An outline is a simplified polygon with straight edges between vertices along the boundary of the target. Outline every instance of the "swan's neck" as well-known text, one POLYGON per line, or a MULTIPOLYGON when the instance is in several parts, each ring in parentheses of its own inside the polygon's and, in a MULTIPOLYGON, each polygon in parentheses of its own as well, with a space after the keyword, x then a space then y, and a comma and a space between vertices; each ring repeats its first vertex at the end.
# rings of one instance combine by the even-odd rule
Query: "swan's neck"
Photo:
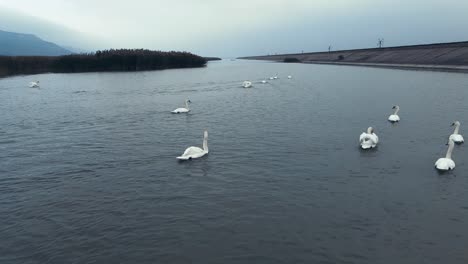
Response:
POLYGON ((398 106, 396 109, 395 107, 394 115, 397 115, 400 109, 399 108, 398 106))
POLYGON ((446 156, 447 159, 451 159, 453 148, 454 150, 454 146, 453 142, 450 142, 449 145, 448 150, 446 156))
POLYGON ((185 101, 185 106, 188 111, 189 109, 189 105, 188 101, 185 101))
POLYGON ((460 125, 456 124, 455 127, 454 134, 459 134, 459 129, 460 125))
POLYGON ((203 142, 203 149, 206 153, 207 152, 209 151, 208 146, 208 141, 206 136, 205 135, 203 142))

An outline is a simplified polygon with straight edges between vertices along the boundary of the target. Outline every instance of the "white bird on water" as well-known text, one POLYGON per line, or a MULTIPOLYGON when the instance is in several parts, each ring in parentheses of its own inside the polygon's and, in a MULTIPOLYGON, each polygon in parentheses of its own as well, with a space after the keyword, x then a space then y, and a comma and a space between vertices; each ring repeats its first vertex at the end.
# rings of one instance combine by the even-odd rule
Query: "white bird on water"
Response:
POLYGON ((38 88, 39 86, 39 81, 34 81, 36 82, 30 82, 29 85, 30 88, 38 88))
POLYGON ((451 157, 453 149, 454 149, 454 144, 453 140, 449 140, 448 145, 449 145, 445 158, 440 158, 435 162, 435 166, 437 170, 444 171, 453 170, 455 167, 455 163, 452 159, 451 157))
POLYGON ((248 81, 244 81, 242 86, 245 88, 251 88, 252 86, 252 82, 248 81))
POLYGON ((363 149, 367 149, 374 148, 376 147, 379 141, 379 140, 378 136, 374 133, 374 129, 371 127, 370 126, 367 130, 367 134, 366 132, 364 132, 361 134, 359 139, 361 148, 363 149))
POLYGON ((170 112, 178 114, 181 113, 186 113, 190 112, 189 106, 190 105, 188 104, 192 102, 188 99, 186 99, 185 102, 185 108, 181 107, 183 108, 178 108, 170 112))
POLYGON ((268 79, 273 80, 274 80, 274 77, 271 77, 268 79))
POLYGON ((262 84, 266 84, 268 82, 266 80, 262 80, 261 82, 262 84))
POLYGON ((208 146, 208 133, 205 129, 204 134, 203 145, 203 149, 198 147, 191 147, 187 148, 181 156, 177 157, 177 159, 182 160, 189 160, 202 157, 207 154, 208 154, 209 151, 208 146))
POLYGON ((458 121, 456 121, 451 125, 456 127, 452 135, 450 135, 449 140, 453 140, 454 142, 455 143, 460 144, 464 142, 464 139, 462 135, 460 134, 459 133, 460 122, 458 121))
POLYGON ((292 79, 292 76, 290 75, 286 78, 291 79, 292 79))
POLYGON ((392 109, 394 109, 394 113, 388 117, 388 121, 392 122, 396 122, 400 121, 400 116, 399 118, 398 113, 400 109, 400 107, 396 105, 397 106, 393 106, 392 109))

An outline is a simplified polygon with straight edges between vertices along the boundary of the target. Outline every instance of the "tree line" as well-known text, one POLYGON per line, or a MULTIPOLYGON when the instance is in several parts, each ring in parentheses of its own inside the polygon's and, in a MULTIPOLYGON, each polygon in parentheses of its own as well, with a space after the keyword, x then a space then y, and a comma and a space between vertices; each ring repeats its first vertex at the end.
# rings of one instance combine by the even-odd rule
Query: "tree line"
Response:
POLYGON ((102 71, 133 71, 154 70, 178 68, 202 67, 206 65, 206 59, 188 52, 181 52, 173 51, 167 52, 142 49, 111 49, 109 50, 97 51, 93 53, 87 53, 58 56, 0 56, 0 76, 5 76, 21 74, 34 74, 50 72, 59 73, 93 72, 102 71))

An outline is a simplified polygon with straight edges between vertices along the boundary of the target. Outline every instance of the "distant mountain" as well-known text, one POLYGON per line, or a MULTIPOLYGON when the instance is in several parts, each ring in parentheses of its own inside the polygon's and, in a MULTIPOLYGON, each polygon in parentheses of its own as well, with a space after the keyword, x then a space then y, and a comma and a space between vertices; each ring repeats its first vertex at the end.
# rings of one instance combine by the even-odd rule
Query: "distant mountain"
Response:
POLYGON ((0 55, 15 56, 30 56, 34 55, 39 56, 57 56, 62 55, 71 54, 72 52, 57 45, 51 42, 45 41, 31 34, 24 34, 4 31, 0 30, 0 55))
POLYGON ((72 46, 60 45, 60 46, 73 53, 78 54, 86 53, 90 53, 94 52, 94 50, 90 50, 78 48, 72 46))
MULTIPOLYGON (((101 50, 113 46, 113 43, 103 39, 99 36, 92 35, 75 30, 54 22, 16 10, 7 8, 1 4, 2 0, 0 0, 0 30, 21 33, 31 33, 40 38, 49 41, 74 52, 77 52, 77 48, 89 51, 101 50), (75 49, 69 49, 69 47, 73 47, 75 49)), ((36 14, 37 10, 28 10, 36 14)))

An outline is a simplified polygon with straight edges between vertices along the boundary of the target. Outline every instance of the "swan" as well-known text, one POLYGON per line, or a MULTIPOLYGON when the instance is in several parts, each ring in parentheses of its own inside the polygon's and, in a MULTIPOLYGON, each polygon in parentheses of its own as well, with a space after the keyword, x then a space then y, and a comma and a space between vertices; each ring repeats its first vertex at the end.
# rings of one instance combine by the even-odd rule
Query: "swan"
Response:
POLYGON ((291 79, 292 79, 292 76, 290 75, 286 78, 291 79))
POLYGON ((435 167, 439 170, 443 171, 452 170, 455 168, 455 163, 451 158, 452 152, 454 147, 454 143, 453 140, 449 140, 448 145, 449 145, 448 150, 446 154, 445 158, 439 158, 435 163, 435 167))
POLYGON ((274 80, 274 77, 271 77, 268 79, 273 80, 274 80))
POLYGON ((30 82, 29 87, 32 88, 38 88, 39 86, 39 81, 34 81, 36 82, 30 82))
POLYGON ((179 113, 186 113, 190 112, 189 106, 189 102, 190 103, 192 102, 188 99, 186 99, 185 102, 185 108, 181 107, 183 108, 178 108, 170 112, 178 114, 179 113))
POLYGON ((208 145, 208 141, 207 143, 208 137, 208 133, 205 129, 204 134, 203 145, 203 149, 198 147, 191 147, 187 148, 181 156, 177 157, 177 159, 182 160, 189 160, 202 157, 203 156, 209 153, 208 145))
POLYGON ((266 84, 268 82, 266 80, 262 80, 261 82, 262 84, 266 84))
POLYGON ((371 127, 370 126, 367 130, 367 133, 365 132, 361 134, 359 139, 361 148, 364 149, 368 149, 376 147, 376 144, 377 146, 379 140, 378 136, 374 133, 374 129, 371 127))
POLYGON ((273 79, 278 79, 278 77, 276 76, 274 76, 273 79))
POLYGON ((248 81, 244 81, 242 86, 245 88, 251 88, 252 86, 252 82, 248 81))
POLYGON ((449 140, 453 140, 454 142, 455 143, 460 144, 464 142, 464 140, 463 136, 459 134, 460 121, 456 121, 451 125, 456 127, 452 135, 450 135, 449 140))
POLYGON ((400 121, 400 117, 398 115, 399 110, 400 110, 399 106, 395 105, 397 106, 393 106, 392 109, 395 109, 393 114, 388 117, 388 120, 391 122, 396 122, 400 121))

